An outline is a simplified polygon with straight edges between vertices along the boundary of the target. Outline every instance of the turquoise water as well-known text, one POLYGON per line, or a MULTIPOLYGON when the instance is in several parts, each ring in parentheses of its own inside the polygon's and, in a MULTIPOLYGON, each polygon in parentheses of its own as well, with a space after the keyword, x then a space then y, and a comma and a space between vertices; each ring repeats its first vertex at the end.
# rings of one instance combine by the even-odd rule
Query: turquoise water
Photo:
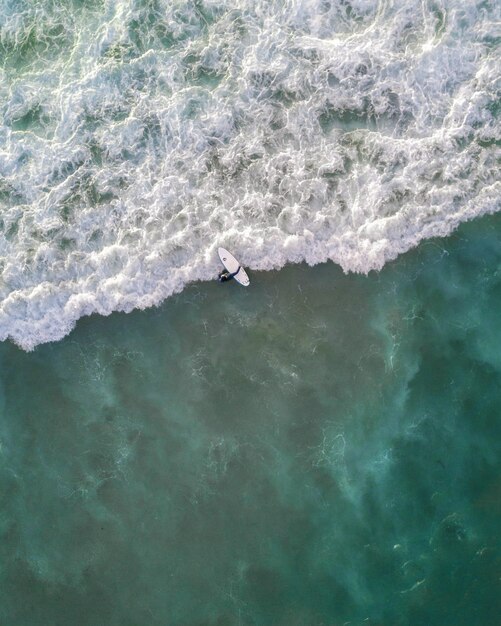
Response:
POLYGON ((295 625, 341 624, 495 626, 500 616, 501 440, 500 395, 501 217, 497 214, 464 225, 448 239, 432 239, 368 276, 345 274, 334 264, 288 266, 278 272, 253 272, 251 288, 197 282, 155 309, 82 318, 73 332, 60 342, 42 345, 29 354, 9 343, 1 344, 0 498, 0 622, 13 626, 58 624, 295 625))
POLYGON ((398 2, 351 0, 0 0, 0 626, 17 626, 165 626, 498 626, 501 622, 500 328, 501 134, 499 62, 501 3, 481 0, 409 0, 398 2), (252 286, 217 285, 218 245, 230 249, 250 272, 252 286))

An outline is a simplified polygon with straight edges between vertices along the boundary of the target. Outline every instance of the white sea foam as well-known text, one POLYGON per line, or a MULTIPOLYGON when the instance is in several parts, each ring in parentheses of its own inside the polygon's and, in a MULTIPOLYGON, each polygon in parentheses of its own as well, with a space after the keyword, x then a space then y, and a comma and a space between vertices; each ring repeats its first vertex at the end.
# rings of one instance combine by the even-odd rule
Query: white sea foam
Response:
POLYGON ((151 2, 132 0, 86 3, 53 2, 44 9, 31 3, 4 0, 0 18, 0 180, 1 224, 0 339, 11 338, 25 349, 65 336, 82 315, 153 306, 191 281, 213 279, 219 268, 215 251, 220 244, 231 249, 251 269, 269 269, 304 260, 311 264, 331 259, 346 271, 369 272, 417 244, 423 238, 448 234, 462 221, 500 209, 501 80, 499 76, 500 6, 497 2, 407 1, 402 3, 334 0, 151 2))

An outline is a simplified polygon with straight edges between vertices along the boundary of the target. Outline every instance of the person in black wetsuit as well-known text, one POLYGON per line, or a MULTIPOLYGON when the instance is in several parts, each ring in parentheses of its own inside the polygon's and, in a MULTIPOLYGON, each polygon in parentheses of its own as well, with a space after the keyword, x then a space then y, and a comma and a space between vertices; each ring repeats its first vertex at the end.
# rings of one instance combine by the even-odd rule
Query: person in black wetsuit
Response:
POLYGON ((240 271, 241 267, 239 266, 235 272, 231 273, 226 270, 223 271, 219 273, 218 277, 218 281, 222 283, 222 282, 226 282, 230 280, 240 271))

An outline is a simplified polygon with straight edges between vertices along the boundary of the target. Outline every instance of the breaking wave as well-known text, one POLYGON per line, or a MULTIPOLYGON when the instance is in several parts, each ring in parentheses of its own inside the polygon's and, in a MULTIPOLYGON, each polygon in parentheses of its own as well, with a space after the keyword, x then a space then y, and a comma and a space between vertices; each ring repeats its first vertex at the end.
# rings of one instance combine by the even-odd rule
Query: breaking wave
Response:
POLYGON ((0 339, 10 338, 26 350, 68 334, 79 317, 96 312, 103 314, 156 305, 191 281, 213 279, 218 272, 217 246, 229 248, 251 269, 279 268, 288 262, 318 263, 331 259, 347 271, 366 272, 377 269, 424 238, 447 235, 461 222, 500 209, 501 82, 499 68, 501 5, 495 2, 420 0, 400 3, 336 0, 188 0, 55 1, 44 7, 29 2, 5 0, 0 13, 0 339))

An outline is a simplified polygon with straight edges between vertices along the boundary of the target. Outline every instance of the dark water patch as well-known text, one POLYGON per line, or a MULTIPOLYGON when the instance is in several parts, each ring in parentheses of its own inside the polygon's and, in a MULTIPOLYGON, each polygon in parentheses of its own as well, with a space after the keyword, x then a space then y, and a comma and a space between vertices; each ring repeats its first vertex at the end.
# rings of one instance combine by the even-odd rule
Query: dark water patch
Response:
POLYGON ((72 18, 67 16, 58 16, 56 10, 55 15, 45 14, 41 19, 36 15, 30 15, 29 11, 18 14, 18 20, 13 29, 5 28, 0 39, 0 66, 9 72, 13 71, 22 72, 26 71, 41 63, 46 63, 57 58, 63 50, 72 47, 74 34, 72 18))
POLYGON ((50 123, 50 117, 39 103, 33 106, 19 117, 13 119, 11 123, 12 129, 18 131, 31 131, 38 134, 44 131, 50 123))
POLYGON ((339 109, 328 104, 319 115, 318 119, 320 126, 324 133, 328 134, 335 128, 337 128, 348 131, 359 129, 377 130, 377 125, 374 113, 370 106, 364 111, 357 112, 352 109, 339 109))
POLYGON ((5 178, 0 177, 0 200, 5 206, 10 207, 14 207, 25 203, 26 200, 22 193, 17 190, 14 183, 5 178))

